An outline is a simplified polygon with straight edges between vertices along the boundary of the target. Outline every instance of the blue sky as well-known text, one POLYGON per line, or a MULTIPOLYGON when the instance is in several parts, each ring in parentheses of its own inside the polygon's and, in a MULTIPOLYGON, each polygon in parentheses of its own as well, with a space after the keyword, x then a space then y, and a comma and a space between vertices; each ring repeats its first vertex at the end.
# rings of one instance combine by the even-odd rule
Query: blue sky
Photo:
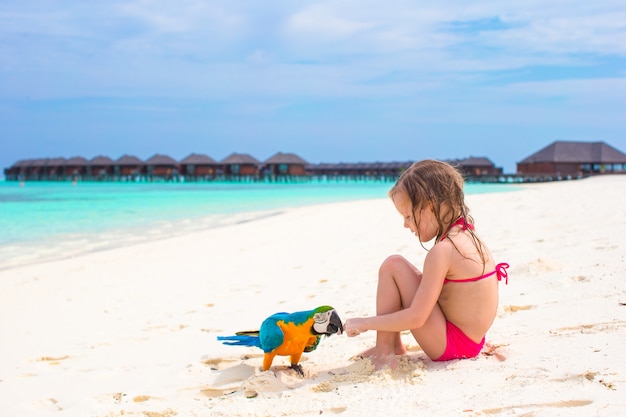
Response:
POLYGON ((556 140, 603 141, 626 152, 626 4, 623 0, 483 1, 440 0, 436 2, 352 0, 315 1, 191 0, 140 0, 95 2, 80 0, 1 0, 0 11, 0 169, 26 158, 106 155, 115 159, 126 153, 146 159, 158 152, 180 159, 193 152, 204 153, 219 161, 233 152, 249 153, 261 161, 280 151, 296 153, 310 162, 367 162, 486 156, 507 172, 515 172, 515 163, 556 140))

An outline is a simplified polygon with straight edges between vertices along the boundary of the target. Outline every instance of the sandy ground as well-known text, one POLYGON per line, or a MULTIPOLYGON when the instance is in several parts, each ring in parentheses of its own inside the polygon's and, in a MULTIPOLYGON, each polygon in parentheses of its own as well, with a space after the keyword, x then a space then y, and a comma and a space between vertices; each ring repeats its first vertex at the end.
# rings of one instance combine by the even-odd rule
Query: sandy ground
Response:
POLYGON ((303 358, 304 378, 287 368, 288 358, 277 357, 271 370, 261 373, 262 352, 256 348, 223 346, 215 337, 258 327, 263 319, 274 312, 305 310, 328 304, 334 306, 343 318, 373 314, 378 266, 389 254, 400 253, 421 266, 425 253, 414 236, 402 227, 402 219, 387 198, 293 209, 259 220, 78 257, 0 271, 0 411, 2 416, 150 416, 316 416, 320 415, 455 416, 626 416, 626 174, 574 181, 520 186, 518 191, 467 196, 479 235, 487 242, 498 262, 509 262, 509 286, 500 285, 500 312, 486 339, 489 345, 477 359, 435 363, 425 356, 408 333, 403 335, 410 352, 397 370, 374 371, 369 361, 353 357, 374 343, 373 331, 356 338, 330 336, 303 358))

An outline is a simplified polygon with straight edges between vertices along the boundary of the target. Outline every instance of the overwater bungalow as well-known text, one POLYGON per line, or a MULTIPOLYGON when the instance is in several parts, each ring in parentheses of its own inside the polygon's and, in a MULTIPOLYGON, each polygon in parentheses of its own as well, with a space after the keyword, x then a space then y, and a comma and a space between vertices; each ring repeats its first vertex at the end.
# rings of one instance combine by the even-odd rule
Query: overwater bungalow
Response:
POLYGON ((12 179, 18 180, 44 180, 49 179, 49 174, 56 176, 61 167, 58 157, 54 159, 55 163, 51 165, 52 158, 37 158, 33 159, 26 159, 18 161, 9 168, 5 170, 5 175, 12 179))
POLYGON ((496 167, 492 161, 486 157, 477 157, 471 156, 467 158, 456 160, 449 160, 447 162, 456 167, 468 178, 486 176, 502 175, 503 171, 502 167, 496 167))
POLYGON ((202 178, 207 179, 214 178, 219 164, 212 158, 204 154, 200 154, 192 153, 180 161, 180 173, 187 178, 194 179, 202 178))
POLYGON ((149 178, 159 177, 169 179, 179 176, 179 166, 178 162, 169 156, 160 154, 156 154, 145 161, 145 171, 149 178))
POLYGON ((397 178, 403 171, 407 169, 412 165, 414 161, 396 161, 392 162, 378 162, 371 164, 365 164, 364 171, 365 169, 365 175, 369 176, 385 178, 397 178))
POLYGON ((60 157, 52 158, 45 160, 44 165, 44 176, 48 179, 53 179, 53 180, 61 178, 64 176, 64 167, 66 162, 66 158, 60 157))
POLYGON ((233 153, 218 163, 223 167, 223 174, 227 177, 259 177, 261 162, 255 158, 247 154, 233 153))
POLYGON ((15 180, 21 179, 25 179, 31 166, 33 159, 23 160, 19 160, 10 167, 4 169, 5 178, 15 180))
POLYGON ((136 177, 140 176, 143 172, 144 162, 138 158, 134 156, 128 155, 124 155, 114 162, 114 175, 117 177, 136 177))
POLYGON ((299 156, 293 153, 286 153, 278 152, 264 162, 263 176, 302 176, 306 175, 306 167, 309 163, 299 156))
POLYGON ((49 158, 39 158, 33 159, 28 161, 29 165, 28 165, 26 170, 26 174, 29 179, 45 179, 47 175, 46 170, 47 160, 48 162, 49 158))
MULTIPOLYGON (((390 162, 326 163, 311 164, 297 154, 279 152, 262 162, 246 153, 233 153, 219 162, 204 154, 192 153, 179 162, 167 155, 155 154, 145 162, 133 155, 124 155, 115 161, 105 156, 97 156, 90 160, 78 156, 67 159, 62 157, 23 159, 4 169, 6 180, 63 180, 76 179, 99 180, 149 180, 154 178, 200 180, 295 181, 339 179, 344 180, 394 180, 415 161, 390 162)), ((486 157, 471 157, 445 161, 461 170, 468 181, 489 182, 523 182, 548 181, 558 179, 579 178, 590 175, 610 173, 626 173, 626 154, 603 142, 575 142, 557 141, 526 158, 517 164, 517 174, 503 174, 501 169, 486 157)))
POLYGON ((524 175, 559 177, 578 177, 599 174, 626 173, 626 154, 603 142, 590 142, 556 141, 517 163, 517 173, 524 175))
POLYGON ((95 179, 104 179, 112 177, 114 174, 114 162, 111 158, 104 156, 98 156, 91 159, 89 163, 88 171, 87 175, 95 179))
POLYGON ((319 177, 336 178, 338 177, 371 178, 379 179, 384 178, 397 178, 400 173, 411 165, 414 161, 407 161, 405 162, 393 162, 353 163, 322 163, 308 166, 307 169, 313 176, 319 177))
POLYGON ((82 177, 88 174, 88 170, 89 162, 86 158, 77 156, 67 159, 63 165, 63 176, 68 177, 75 179, 82 177))

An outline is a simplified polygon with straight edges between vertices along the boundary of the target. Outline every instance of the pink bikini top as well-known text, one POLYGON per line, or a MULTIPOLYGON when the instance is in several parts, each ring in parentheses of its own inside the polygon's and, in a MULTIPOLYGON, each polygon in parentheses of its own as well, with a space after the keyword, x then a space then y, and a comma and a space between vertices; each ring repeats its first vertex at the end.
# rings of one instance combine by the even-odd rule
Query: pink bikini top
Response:
MULTIPOLYGON (((473 282, 481 280, 489 277, 496 274, 498 281, 501 281, 504 277, 506 285, 508 285, 508 272, 505 270, 510 267, 508 263, 500 263, 495 266, 495 270, 484 275, 472 278, 453 280, 448 279, 444 279, 444 284, 451 283, 449 282, 458 283, 473 282)), ((465 218, 461 217, 450 226, 449 230, 453 227, 457 226, 461 226, 462 230, 473 229, 474 227, 473 225, 467 222, 465 218)), ((447 232, 441 236, 440 241, 446 238, 447 232)))
POLYGON ((498 281, 501 281, 504 277, 506 285, 508 285, 508 273, 505 269, 509 267, 509 263, 500 263, 495 266, 495 270, 489 273, 477 277, 464 279, 452 280, 448 279, 444 279, 444 284, 451 283, 461 283, 472 282, 487 278, 495 274, 496 274, 498 281))

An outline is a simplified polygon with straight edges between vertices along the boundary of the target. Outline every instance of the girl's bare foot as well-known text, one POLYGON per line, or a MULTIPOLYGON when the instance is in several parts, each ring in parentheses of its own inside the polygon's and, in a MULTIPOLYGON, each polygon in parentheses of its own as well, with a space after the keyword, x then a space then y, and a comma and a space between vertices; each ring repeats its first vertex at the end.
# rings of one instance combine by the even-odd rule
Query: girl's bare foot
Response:
POLYGON ((374 355, 369 357, 369 359, 374 365, 374 370, 380 370, 388 367, 392 370, 398 369, 399 365, 399 360, 402 355, 396 355, 391 354, 387 355, 374 355))
POLYGON ((396 346, 393 352, 389 352, 385 349, 386 350, 380 350, 376 345, 354 356, 355 359, 362 358, 368 358, 374 356, 381 356, 396 355, 403 356, 409 354, 406 348, 403 344, 399 344, 401 345, 396 346))
POLYGON ((395 352, 387 353, 389 352, 382 352, 375 346, 364 351, 352 358, 357 359, 367 358, 373 363, 376 370, 379 370, 388 367, 392 369, 397 369, 399 362, 399 357, 409 354, 403 344, 395 348, 395 352))
POLYGON ((373 355, 376 349, 376 347, 374 346, 358 354, 353 356, 351 359, 356 360, 366 358, 368 358, 373 355))

